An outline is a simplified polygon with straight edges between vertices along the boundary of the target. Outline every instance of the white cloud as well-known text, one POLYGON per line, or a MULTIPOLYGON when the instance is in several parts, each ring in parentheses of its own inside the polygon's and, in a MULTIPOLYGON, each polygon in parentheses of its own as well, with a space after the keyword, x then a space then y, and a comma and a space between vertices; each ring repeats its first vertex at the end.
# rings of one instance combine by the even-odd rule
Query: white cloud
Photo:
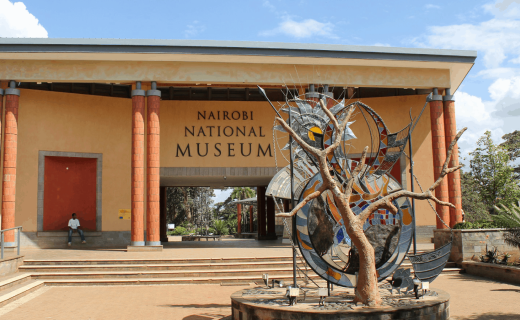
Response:
POLYGON ((480 97, 474 96, 460 90, 455 93, 457 125, 458 129, 464 127, 468 127, 468 131, 462 136, 459 144, 461 148, 461 153, 463 157, 467 157, 468 153, 475 149, 477 139, 483 135, 486 130, 491 131, 493 140, 497 143, 501 142, 501 137, 506 133, 511 132, 519 127, 520 119, 520 76, 515 76, 508 78, 501 78, 497 79, 490 85, 488 89, 491 99, 490 101, 483 101, 480 97))
POLYGON ((516 76, 508 79, 497 79, 489 88, 490 95, 496 104, 494 114, 495 117, 501 118, 508 124, 518 128, 520 119, 520 76, 516 76))
POLYGON ((426 4, 425 7, 427 9, 440 9, 441 7, 437 5, 431 4, 426 4))
POLYGON ((509 78, 518 75, 520 75, 520 68, 499 67, 497 68, 493 68, 482 70, 477 73, 476 77, 481 77, 486 79, 490 79, 509 78))
POLYGON ((520 68, 516 67, 514 63, 520 63, 520 0, 505 0, 491 2, 479 8, 480 13, 488 13, 492 15, 490 19, 476 23, 468 23, 430 27, 427 34, 409 41, 417 46, 450 49, 458 49, 477 50, 480 59, 476 63, 483 63, 483 68, 476 74, 471 75, 466 81, 486 81, 490 82, 488 89, 489 98, 484 99, 466 92, 461 88, 456 92, 455 97, 457 128, 469 127, 459 142, 462 157, 467 157, 468 153, 475 149, 477 140, 488 130, 492 132, 492 137, 495 142, 501 142, 501 138, 504 134, 518 129, 520 121, 520 68))
POLYGON ((483 22, 477 25, 467 24, 444 26, 435 26, 429 28, 429 33, 426 37, 427 44, 438 48, 451 49, 460 49, 477 50, 484 53, 484 63, 486 67, 491 68, 498 67, 506 58, 508 54, 513 54, 517 55, 520 51, 520 21, 515 20, 497 19, 493 19, 483 22))
POLYGON ((500 141, 502 135, 505 133, 502 128, 503 124, 502 120, 494 116, 494 112, 496 107, 496 101, 484 101, 480 98, 459 90, 455 94, 456 117, 458 130, 467 127, 468 129, 464 134, 459 141, 459 146, 461 150, 461 158, 467 158, 469 153, 475 149, 477 140, 488 130, 492 132, 492 137, 496 142, 500 141))
POLYGON ((517 64, 520 64, 520 56, 517 56, 519 57, 509 60, 509 62, 517 64))
POLYGON ((17 2, 13 3, 8 0, 0 0, 0 37, 23 37, 44 38, 48 38, 48 33, 45 28, 41 25, 36 17, 28 11, 24 3, 22 2, 17 2))
POLYGON ((289 17, 285 17, 283 21, 279 25, 277 28, 271 30, 260 32, 260 36, 271 36, 281 34, 291 36, 299 39, 303 38, 307 38, 316 36, 320 36, 328 38, 338 38, 333 32, 334 27, 332 23, 324 23, 317 21, 313 19, 308 19, 300 21, 296 21, 289 17))
POLYGON ((205 26, 201 24, 200 23, 200 22, 196 20, 191 23, 192 24, 187 25, 186 30, 185 28, 184 34, 186 38, 192 38, 201 33, 205 31, 205 26))
POLYGON ((262 5, 272 11, 276 11, 276 10, 275 6, 271 4, 268 0, 264 0, 262 5))
POLYGON ((232 193, 233 189, 231 188, 226 190, 219 189, 215 189, 214 191, 215 195, 212 199, 213 200, 215 204, 220 202, 224 202, 229 196, 232 193))
POLYGON ((492 3, 484 4, 483 8, 489 13, 496 17, 503 18, 520 18, 520 0, 499 0, 492 3))

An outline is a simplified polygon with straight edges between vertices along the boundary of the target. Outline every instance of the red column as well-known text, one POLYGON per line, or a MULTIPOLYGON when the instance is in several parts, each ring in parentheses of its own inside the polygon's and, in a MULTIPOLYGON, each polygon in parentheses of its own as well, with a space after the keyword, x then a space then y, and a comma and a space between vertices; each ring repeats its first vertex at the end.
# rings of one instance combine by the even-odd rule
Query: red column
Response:
POLYGON ((250 206, 250 208, 249 212, 250 210, 249 216, 250 214, 249 225, 250 233, 253 233, 254 231, 253 214, 253 205, 250 206))
MULTIPOLYGON (((440 175, 442 168, 446 158, 445 134, 443 109, 442 96, 438 95, 437 89, 434 89, 434 94, 431 102, 430 103, 431 129, 432 141, 432 151, 434 166, 434 179, 437 180, 440 175)), ((442 201, 449 201, 448 187, 448 183, 447 179, 443 179, 440 185, 435 189, 435 196, 442 201)), ((436 204, 436 210, 444 222, 448 225, 450 225, 449 207, 436 204)), ((437 229, 444 229, 447 227, 437 218, 437 229)))
POLYGON ((132 139, 131 178, 131 246, 144 246, 144 195, 144 131, 145 91, 140 89, 140 83, 137 83, 137 89, 132 91, 132 139))
POLYGON ((240 234, 241 234, 241 230, 242 216, 242 207, 240 203, 238 204, 237 205, 237 233, 240 234))
MULTIPOLYGON (((11 81, 10 88, 5 90, 6 100, 4 144, 3 181, 2 179, 2 229, 15 228, 15 207, 16 185, 17 140, 18 122, 18 112, 20 91, 16 89, 14 81, 11 81)), ((4 238, 4 246, 15 246, 14 230, 5 233, 4 238)))
MULTIPOLYGON (((460 170, 457 170, 446 177, 448 181, 449 199, 450 203, 454 204, 456 208, 449 208, 450 214, 450 227, 453 227, 457 223, 462 222, 462 204, 461 193, 460 170)), ((446 146, 447 150, 454 139, 457 133, 455 110, 455 104, 449 88, 447 89, 446 94, 443 98, 444 112, 445 136, 446 146)), ((449 163, 449 167, 454 167, 459 165, 459 159, 457 143, 453 149, 452 155, 449 163)))
POLYGON ((154 246, 161 245, 160 238, 160 150, 160 127, 159 122, 160 100, 161 92, 155 88, 155 82, 152 82, 152 90, 147 90, 147 221, 147 236, 146 245, 154 246))
POLYGON ((258 239, 260 240, 264 238, 265 238, 266 232, 266 214, 265 209, 266 211, 265 200, 265 195, 266 187, 257 187, 257 203, 258 207, 257 216, 257 222, 258 230, 257 228, 258 239))

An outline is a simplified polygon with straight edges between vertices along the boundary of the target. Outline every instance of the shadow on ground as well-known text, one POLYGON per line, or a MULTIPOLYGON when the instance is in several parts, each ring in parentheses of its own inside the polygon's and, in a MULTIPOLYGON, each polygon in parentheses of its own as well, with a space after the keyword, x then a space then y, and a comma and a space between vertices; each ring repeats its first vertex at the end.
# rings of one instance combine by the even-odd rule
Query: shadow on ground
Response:
POLYGON ((199 315, 191 315, 183 318, 183 320, 227 320, 231 320, 231 316, 227 316, 215 314, 201 314, 199 315))
POLYGON ((231 308, 231 305, 229 304, 183 304, 179 305, 159 305, 159 307, 163 307, 180 308, 227 308, 225 307, 231 308))
POLYGON ((498 291, 513 292, 520 293, 520 289, 495 289, 490 291, 498 291))
POLYGON ((516 320, 520 319, 520 314, 516 314, 506 313, 508 314, 500 313, 484 313, 486 314, 475 315, 464 317, 455 317, 452 319, 461 320, 512 320, 516 320))
MULTIPOLYGON (((491 284, 498 283, 502 283, 510 285, 519 287, 519 292, 520 290, 520 286, 517 285, 512 283, 486 278, 469 274, 465 273, 460 273, 462 274, 455 274, 445 275, 450 277, 457 278, 457 280, 473 282, 472 283, 478 282, 491 284)), ((507 291, 505 290, 516 291, 513 289, 498 289, 495 291, 507 291)))

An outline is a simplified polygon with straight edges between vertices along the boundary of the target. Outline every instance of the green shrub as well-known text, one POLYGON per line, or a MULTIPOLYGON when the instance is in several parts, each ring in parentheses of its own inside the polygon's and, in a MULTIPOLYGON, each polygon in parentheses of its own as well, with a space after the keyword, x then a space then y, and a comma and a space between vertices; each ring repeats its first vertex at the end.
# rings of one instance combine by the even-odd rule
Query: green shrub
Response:
POLYGON ((496 223, 495 221, 485 220, 477 220, 479 221, 471 222, 467 221, 467 222, 458 223, 452 228, 455 229, 486 229, 501 228, 500 224, 496 223))
POLYGON ((520 248, 520 202, 518 206, 512 205, 508 207, 502 205, 499 207, 495 206, 495 210, 499 213, 493 219, 503 227, 508 228, 504 236, 505 242, 509 245, 515 247, 520 248))
POLYGON ((174 230, 169 232, 168 234, 177 236, 182 235, 188 235, 190 232, 186 228, 181 226, 177 226, 174 230))
POLYGON ((235 218, 234 218, 227 221, 227 225, 230 234, 235 234, 237 231, 238 224, 238 220, 235 218))
POLYGON ((215 234, 220 235, 227 235, 229 232, 229 230, 225 221, 221 220, 217 220, 214 222, 214 226, 215 234))

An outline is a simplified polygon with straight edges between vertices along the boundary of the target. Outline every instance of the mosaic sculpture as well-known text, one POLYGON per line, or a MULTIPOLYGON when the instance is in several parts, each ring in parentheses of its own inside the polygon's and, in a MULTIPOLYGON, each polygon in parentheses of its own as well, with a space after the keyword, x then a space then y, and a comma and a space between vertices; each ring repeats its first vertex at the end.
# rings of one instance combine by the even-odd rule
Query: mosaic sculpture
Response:
MULTIPOLYGON (((279 124, 274 129, 289 134, 292 139, 281 149, 292 151, 291 164, 277 173, 269 185, 266 193, 277 198, 290 199, 291 179, 294 187, 294 197, 298 202, 291 212, 278 214, 282 217, 296 217, 295 239, 301 252, 311 269, 328 282, 345 287, 356 287, 356 300, 369 305, 377 305, 381 302, 377 283, 394 273, 406 256, 411 244, 414 230, 414 216, 408 198, 419 199, 428 199, 443 205, 454 206, 436 199, 433 192, 447 174, 459 170, 460 166, 448 168, 448 163, 454 146, 465 129, 458 133, 449 149, 446 161, 439 179, 425 192, 417 193, 405 190, 389 172, 403 152, 413 127, 412 123, 396 133, 391 133, 379 115, 368 106, 358 101, 349 104, 333 99, 331 93, 312 92, 298 97, 289 98, 280 110, 290 116, 286 121, 271 103, 277 114, 276 120, 279 124), (376 143, 376 156, 366 163, 368 147, 365 148, 359 161, 348 159, 345 141, 357 138, 350 128, 353 112, 358 112, 371 121, 377 130, 372 136, 376 143)), ((451 250, 451 243, 439 251, 410 257, 418 279, 431 282, 442 271, 451 250)))

